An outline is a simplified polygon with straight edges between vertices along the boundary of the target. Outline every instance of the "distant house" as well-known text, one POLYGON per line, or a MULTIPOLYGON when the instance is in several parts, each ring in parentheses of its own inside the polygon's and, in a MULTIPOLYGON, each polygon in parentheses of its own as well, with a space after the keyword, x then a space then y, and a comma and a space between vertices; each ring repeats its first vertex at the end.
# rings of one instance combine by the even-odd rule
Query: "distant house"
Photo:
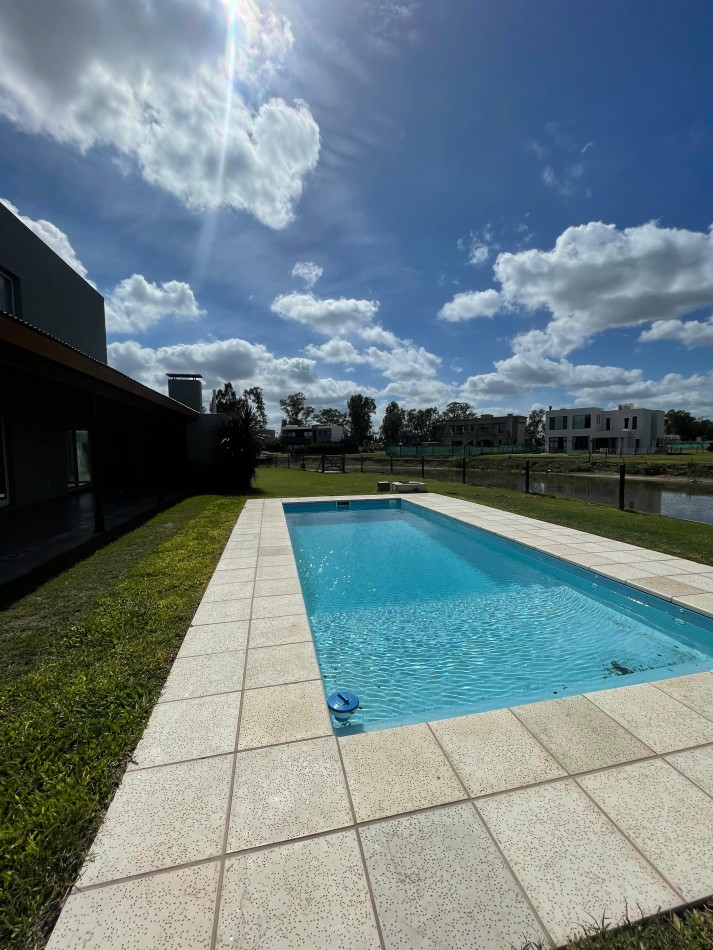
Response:
POLYGON ((632 404, 620 404, 616 410, 607 410, 600 407, 548 409, 545 420, 545 443, 547 451, 554 453, 609 452, 617 454, 653 453, 664 436, 664 411, 636 407, 632 404))
POLYGON ((503 445, 520 445, 525 443, 525 429, 527 420, 525 416, 515 415, 494 416, 490 414, 485 414, 472 419, 453 419, 444 423, 442 431, 442 442, 446 445, 460 446, 465 445, 484 447, 503 445))
POLYGON ((327 446, 333 443, 340 443, 343 439, 343 427, 336 425, 315 424, 302 426, 296 425, 283 425, 280 434, 280 439, 284 448, 288 450, 292 448, 304 446, 327 446))

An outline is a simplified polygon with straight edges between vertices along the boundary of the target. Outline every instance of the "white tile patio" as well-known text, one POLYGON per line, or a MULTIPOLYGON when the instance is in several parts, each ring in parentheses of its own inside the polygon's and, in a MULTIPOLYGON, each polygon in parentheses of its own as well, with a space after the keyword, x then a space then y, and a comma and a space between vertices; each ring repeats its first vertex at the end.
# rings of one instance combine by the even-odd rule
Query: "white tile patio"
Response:
MULTIPOLYGON (((554 946, 596 917, 620 921, 627 905, 647 914, 713 895, 713 673, 703 673, 456 718, 334 738, 280 499, 248 501, 224 551, 161 696, 49 943, 50 950, 111 947, 154 948, 326 948, 345 944, 357 950, 477 947, 502 950, 533 940, 554 946)), ((605 575, 713 616, 713 568, 444 496, 411 494, 407 500, 605 575)))

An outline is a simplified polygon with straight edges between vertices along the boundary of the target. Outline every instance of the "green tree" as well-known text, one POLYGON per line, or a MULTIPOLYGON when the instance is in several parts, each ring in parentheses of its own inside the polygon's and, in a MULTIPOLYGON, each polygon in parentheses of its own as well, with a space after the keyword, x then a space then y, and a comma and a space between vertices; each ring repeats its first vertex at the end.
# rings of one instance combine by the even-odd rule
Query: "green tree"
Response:
POLYGON ((398 443, 399 435, 404 426, 405 410, 400 407, 397 402, 393 401, 387 405, 380 430, 380 437, 381 441, 388 445, 398 443))
POLYGON ((284 399, 280 399, 279 403, 284 415, 283 425, 307 425, 314 413, 314 407, 305 405, 305 395, 301 392, 289 395, 284 399))
POLYGON ((441 420, 446 421, 464 419, 473 419, 477 418, 477 413, 469 403, 465 402, 459 402, 455 401, 449 403, 441 415, 441 420))
POLYGON ((226 382, 224 386, 216 390, 215 395, 214 407, 216 413, 228 413, 234 411, 238 402, 238 397, 231 382, 226 382))
POLYGON ((245 397, 237 399, 235 408, 226 417, 216 432, 215 456, 219 471, 229 486, 238 491, 247 490, 256 477, 258 459, 264 448, 264 427, 260 418, 253 405, 245 397))
POLYGON ((544 409, 532 409, 528 418, 525 429, 525 436, 526 442, 533 444, 543 444, 545 435, 545 419, 546 413, 544 409))
POLYGON ((679 436, 682 441, 689 441, 695 439, 699 433, 699 422, 691 413, 685 410, 668 410, 665 415, 665 432, 668 434, 674 434, 679 436))
POLYGON ((438 437, 441 420, 440 414, 436 406, 422 409, 410 409, 406 411, 404 425, 405 431, 416 437, 420 441, 436 441, 438 437))
POLYGON ((258 386, 254 386, 243 391, 243 396, 253 408, 260 421, 263 428, 267 426, 268 419, 265 407, 263 392, 262 388, 258 386))
POLYGON ((319 424, 324 425, 335 425, 346 429, 348 422, 348 413, 332 408, 325 408, 314 414, 314 421, 319 424))
POLYGON ((360 447, 368 441, 371 433, 371 418, 376 409, 376 404, 373 398, 359 394, 355 394, 348 399, 347 406, 349 421, 349 433, 353 442, 360 447))

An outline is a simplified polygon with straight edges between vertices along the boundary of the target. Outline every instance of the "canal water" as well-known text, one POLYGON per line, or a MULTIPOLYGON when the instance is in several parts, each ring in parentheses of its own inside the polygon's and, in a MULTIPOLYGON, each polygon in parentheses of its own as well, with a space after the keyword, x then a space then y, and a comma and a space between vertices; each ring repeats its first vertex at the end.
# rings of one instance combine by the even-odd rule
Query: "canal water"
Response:
MULTIPOLYGON (((674 482, 636 480, 632 477, 626 477, 625 506, 632 510, 656 514, 713 525, 713 485, 684 485, 674 482)), ((530 491, 534 493, 562 496, 600 504, 618 506, 619 478, 562 475, 531 472, 530 491)), ((470 484, 524 491, 524 472, 495 472, 476 469, 469 471, 467 477, 470 484)), ((460 481, 460 472, 453 472, 453 481, 460 481)), ((443 479, 451 480, 443 469, 443 479)), ((440 473, 432 477, 442 478, 440 473)))

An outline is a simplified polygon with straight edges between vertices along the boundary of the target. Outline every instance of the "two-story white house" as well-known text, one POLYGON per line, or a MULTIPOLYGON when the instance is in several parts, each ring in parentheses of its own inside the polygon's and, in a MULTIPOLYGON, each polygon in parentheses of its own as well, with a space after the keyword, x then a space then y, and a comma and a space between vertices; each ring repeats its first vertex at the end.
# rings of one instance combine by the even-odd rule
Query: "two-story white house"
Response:
POLYGON ((575 454, 585 452, 607 452, 615 454, 634 454, 655 452, 664 435, 664 411, 636 407, 632 404, 621 404, 614 410, 598 407, 549 409, 546 414, 545 427, 546 450, 553 453, 575 454))

